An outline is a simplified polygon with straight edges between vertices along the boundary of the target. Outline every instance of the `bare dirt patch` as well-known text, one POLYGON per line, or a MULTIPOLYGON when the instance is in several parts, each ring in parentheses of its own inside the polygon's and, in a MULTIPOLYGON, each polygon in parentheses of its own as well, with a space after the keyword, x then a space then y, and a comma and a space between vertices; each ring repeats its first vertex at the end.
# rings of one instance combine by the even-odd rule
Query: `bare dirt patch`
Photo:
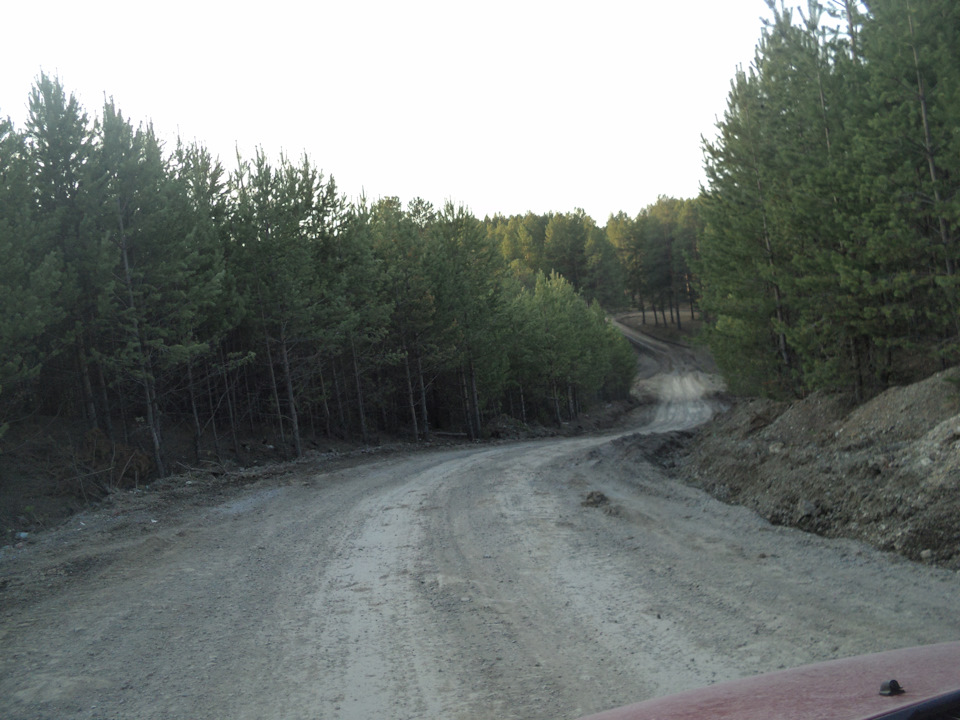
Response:
POLYGON ((840 397, 816 394, 796 403, 778 403, 762 400, 741 401, 694 434, 682 451, 670 453, 662 460, 689 481, 724 501, 747 506, 774 524, 793 526, 825 536, 855 538, 915 560, 960 570, 960 402, 955 383, 960 376, 960 368, 953 368, 910 386, 893 388, 859 407, 851 407, 840 397))

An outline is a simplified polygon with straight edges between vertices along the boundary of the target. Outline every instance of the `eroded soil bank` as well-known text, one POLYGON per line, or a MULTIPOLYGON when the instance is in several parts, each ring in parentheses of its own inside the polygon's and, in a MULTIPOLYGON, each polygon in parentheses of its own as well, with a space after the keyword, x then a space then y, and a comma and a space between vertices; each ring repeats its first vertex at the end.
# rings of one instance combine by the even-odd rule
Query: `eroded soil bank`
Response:
POLYGON ((683 442, 677 442, 660 452, 661 459, 673 472, 724 501, 749 507, 774 524, 792 526, 829 537, 845 537, 863 540, 880 549, 896 552, 914 560, 960 570, 960 397, 956 385, 960 370, 954 367, 913 385, 891 389, 860 407, 850 408, 841 398, 818 394, 791 404, 759 400, 738 402, 683 442))

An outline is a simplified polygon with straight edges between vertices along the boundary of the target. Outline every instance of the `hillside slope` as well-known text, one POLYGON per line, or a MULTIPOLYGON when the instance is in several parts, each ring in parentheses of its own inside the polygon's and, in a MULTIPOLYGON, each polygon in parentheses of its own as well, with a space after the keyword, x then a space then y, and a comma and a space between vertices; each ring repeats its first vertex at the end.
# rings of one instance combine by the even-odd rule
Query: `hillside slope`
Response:
POLYGON ((665 459, 682 477, 727 502, 748 506, 773 523, 793 526, 830 537, 848 537, 864 540, 881 549, 900 553, 912 559, 960 570, 960 393, 956 384, 960 377, 960 368, 953 368, 910 386, 892 388, 863 405, 850 409, 838 397, 816 394, 794 404, 760 400, 741 401, 696 432, 681 452, 672 453, 665 459))

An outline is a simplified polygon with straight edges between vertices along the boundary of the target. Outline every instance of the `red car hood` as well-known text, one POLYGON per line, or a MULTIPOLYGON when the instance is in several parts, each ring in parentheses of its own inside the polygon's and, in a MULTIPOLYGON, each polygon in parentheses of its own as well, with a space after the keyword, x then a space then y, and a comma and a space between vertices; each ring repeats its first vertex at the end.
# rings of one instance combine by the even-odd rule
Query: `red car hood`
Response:
POLYGON ((907 710, 918 706, 935 707, 937 698, 960 706, 960 641, 892 651, 820 663, 719 684, 635 704, 597 714, 582 720, 829 720, 876 720, 880 718, 908 716, 907 710), (903 694, 885 696, 880 694, 882 683, 895 679, 904 690, 903 694))

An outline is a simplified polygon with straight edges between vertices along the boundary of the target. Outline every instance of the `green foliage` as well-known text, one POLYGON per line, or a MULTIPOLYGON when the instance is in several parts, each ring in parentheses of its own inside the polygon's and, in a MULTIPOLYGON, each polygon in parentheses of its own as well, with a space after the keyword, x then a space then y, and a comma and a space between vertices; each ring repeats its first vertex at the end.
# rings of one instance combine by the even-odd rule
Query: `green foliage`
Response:
POLYGON ((109 99, 93 122, 56 79, 41 74, 30 98, 30 116, 23 132, 0 121, 0 301, 7 312, 0 320, 0 423, 34 412, 68 412, 108 443, 136 444, 149 451, 158 474, 167 468, 164 433, 172 422, 192 427, 199 461, 201 437, 212 437, 219 453, 225 427, 238 456, 244 453, 237 431, 243 425, 289 455, 300 455, 304 432, 370 440, 379 432, 407 432, 418 440, 439 427, 481 436, 485 422, 504 412, 569 420, 592 398, 623 396, 629 389, 634 357, 591 298, 614 304, 623 292, 619 261, 609 238, 583 212, 480 221, 464 207, 448 204, 439 210, 417 198, 405 208, 394 198, 348 204, 309 159, 271 161, 260 151, 229 174, 201 145, 179 143, 167 153, 149 124, 134 126, 109 99), (579 286, 543 271, 556 263, 576 278, 579 286))
POLYGON ((33 215, 31 199, 31 176, 23 137, 14 131, 9 121, 0 121, 0 156, 7 160, 0 174, 0 258, 0 307, 5 308, 0 321, 0 384, 9 388, 36 378, 44 359, 58 347, 47 340, 47 331, 62 322, 66 313, 60 302, 60 290, 65 278, 62 251, 45 245, 42 231, 33 215))
POLYGON ((562 419, 561 398, 573 392, 576 397, 587 398, 598 396, 613 398, 626 397, 636 368, 636 356, 626 341, 606 320, 605 314, 598 304, 588 305, 565 278, 555 272, 548 276, 540 273, 533 292, 523 289, 513 302, 514 334, 508 349, 516 385, 542 401, 552 401, 556 420, 562 419))
POLYGON ((848 3, 838 31, 814 1, 798 17, 769 1, 773 17, 764 30, 752 67, 736 74, 716 141, 706 143, 708 185, 701 201, 705 223, 698 270, 704 289, 704 307, 713 319, 711 345, 735 385, 745 391, 781 395, 821 388, 850 390, 861 396, 881 390, 921 352, 948 362, 959 359, 960 321, 957 291, 957 178, 956 127, 960 113, 957 90, 960 73, 960 14, 954 2, 871 2, 869 12, 860 12, 856 3, 848 3))

